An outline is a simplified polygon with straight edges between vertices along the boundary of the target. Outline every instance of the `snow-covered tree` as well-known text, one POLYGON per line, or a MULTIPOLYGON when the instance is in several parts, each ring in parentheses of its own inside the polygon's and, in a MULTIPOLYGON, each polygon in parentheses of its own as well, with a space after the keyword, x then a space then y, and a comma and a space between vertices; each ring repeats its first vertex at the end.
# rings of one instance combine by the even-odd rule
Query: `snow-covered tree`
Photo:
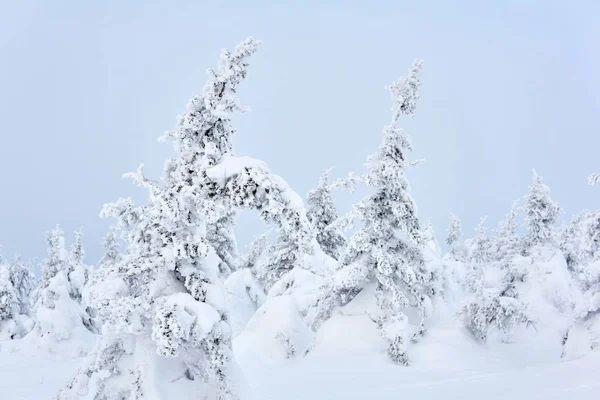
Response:
POLYGON ((149 376, 143 365, 151 366, 146 361, 138 363, 134 360, 147 359, 149 350, 161 356, 152 358, 151 364, 167 365, 170 372, 191 381, 200 395, 212 397, 209 388, 216 390, 214 397, 225 400, 237 398, 228 309, 222 282, 229 272, 224 266, 235 269, 222 254, 231 254, 231 246, 219 244, 234 242, 208 239, 214 232, 231 232, 227 226, 215 230, 208 225, 223 222, 223 218, 242 208, 256 209, 266 222, 272 222, 297 246, 299 255, 309 252, 312 247, 312 234, 301 200, 280 177, 272 174, 262 162, 246 157, 233 156, 231 113, 241 110, 236 97, 237 87, 247 72, 247 58, 256 51, 258 42, 250 38, 236 47, 233 52, 223 50, 217 71, 209 70, 209 78, 202 95, 191 99, 175 130, 169 132, 161 139, 172 141, 177 156, 168 161, 161 180, 156 182, 144 177, 142 166, 136 174, 127 174, 149 191, 149 204, 137 207, 131 199, 121 199, 104 207, 102 216, 115 216, 127 246, 122 258, 115 266, 102 273, 103 279, 91 289, 99 315, 103 322, 103 340, 92 364, 83 367, 61 396, 85 392, 90 375, 97 378, 107 371, 113 371, 97 382, 98 398, 121 396, 174 397, 177 385, 157 385, 172 390, 169 394, 156 394, 157 381, 170 380, 169 376, 149 376))
POLYGON ((446 237, 445 242, 449 246, 450 250, 450 255, 454 260, 459 261, 465 261, 466 251, 462 236, 461 223, 460 219, 454 214, 450 214, 450 224, 448 228, 446 237))
POLYGON ((590 274, 595 275, 588 267, 592 263, 600 259, 600 211, 588 211, 586 210, 574 216, 570 222, 563 227, 560 237, 560 249, 564 255, 568 266, 576 279, 581 282, 584 286, 588 286, 590 281, 596 281, 590 274))
POLYGON ((122 257, 120 251, 120 245, 119 240, 115 231, 111 229, 104 238, 103 245, 104 252, 102 257, 98 263, 97 269, 101 269, 107 265, 112 265, 118 263, 122 257))
POLYGON ((487 220, 487 216, 482 218, 475 229, 476 233, 475 237, 469 241, 469 255, 471 264, 479 266, 485 265, 490 260, 491 246, 491 241, 487 234, 487 230, 486 226, 487 220))
POLYGON ((7 264, 8 274, 9 279, 13 287, 16 291, 19 304, 19 314, 27 316, 31 316, 31 311, 32 303, 31 298, 37 284, 37 278, 34 273, 30 261, 24 262, 19 255, 14 257, 13 261, 7 264))
POLYGON ((81 303, 83 294, 84 288, 88 282, 89 276, 89 271, 87 266, 83 262, 85 255, 85 251, 83 245, 83 230, 75 232, 75 240, 69 253, 68 266, 68 277, 71 289, 71 297, 81 303))
MULTIPOLYGON (((43 261, 41 280, 35 306, 35 324, 32 334, 45 342, 45 346, 53 346, 58 343, 73 340, 84 341, 94 329, 90 316, 81 303, 81 293, 85 280, 86 273, 82 264, 83 251, 81 245, 81 236, 78 235, 71 254, 66 250, 63 231, 57 225, 56 229, 46 234, 48 249, 48 257, 43 261)), ((71 345, 75 349, 76 345, 71 345)))
POLYGON ((504 220, 499 223, 494 242, 487 237, 485 226, 486 218, 482 218, 476 229, 477 234, 475 238, 471 240, 470 262, 471 274, 468 281, 471 294, 462 311, 465 327, 478 341, 485 342, 492 329, 501 334, 503 340, 507 340, 514 329, 519 325, 529 323, 526 305, 520 300, 516 285, 518 281, 522 282, 523 276, 514 260, 519 251, 517 234, 516 209, 516 201, 504 220))
POLYGON ((425 321, 429 313, 433 277, 426 267, 421 250, 424 239, 416 212, 416 205, 410 194, 404 170, 414 164, 406 159, 406 152, 411 149, 409 137, 396 125, 401 115, 414 115, 420 83, 418 76, 422 64, 419 60, 413 64, 407 77, 399 79, 389 87, 393 102, 391 123, 384 128, 383 139, 378 152, 371 156, 367 165, 368 172, 357 179, 373 189, 373 193, 354 205, 353 210, 344 219, 348 221, 360 221, 363 225, 349 238, 347 248, 339 260, 339 270, 334 277, 330 295, 321 301, 321 310, 317 319, 323 319, 330 315, 332 307, 345 305, 370 284, 375 283, 379 315, 373 316, 383 337, 387 340, 389 355, 393 361, 404 364, 409 363, 406 351, 407 338, 415 338, 425 333, 425 321), (404 309, 415 307, 421 320, 412 335, 404 309))
POLYGON ((500 263, 502 266, 506 266, 519 251, 520 241, 517 232, 518 224, 517 219, 518 201, 514 201, 510 211, 503 220, 499 222, 494 241, 494 253, 493 258, 496 263, 500 263))
POLYGON ((341 251, 346 243, 344 236, 332 225, 338 218, 338 213, 331 194, 331 187, 328 181, 328 178, 331 168, 324 173, 320 179, 319 184, 316 188, 308 192, 307 197, 307 216, 316 231, 316 238, 323 251, 328 255, 338 261, 341 251))
POLYGON ((169 382, 180 376, 150 376, 151 364, 170 366, 168 371, 195 382, 195 389, 200 397, 212 395, 219 400, 237 399, 237 393, 231 344, 231 329, 227 320, 228 313, 222 281, 224 265, 229 263, 231 240, 221 240, 221 234, 230 232, 231 213, 229 197, 223 196, 223 190, 208 172, 232 152, 232 113, 241 109, 236 98, 237 86, 246 77, 249 57, 257 50, 258 42, 249 37, 232 52, 223 49, 217 70, 208 70, 209 78, 202 95, 191 99, 175 130, 168 132, 161 140, 172 140, 177 156, 166 163, 162 181, 155 182, 145 178, 142 166, 136 174, 128 174, 139 185, 149 190, 149 204, 137 207, 131 199, 121 199, 104 207, 102 215, 115 217, 127 246, 121 260, 108 264, 100 274, 102 278, 92 289, 95 308, 103 322, 103 339, 92 363, 84 366, 60 396, 65 399, 86 393, 90 376, 96 378, 97 398, 177 397, 176 392, 159 395, 154 380, 169 382), (148 350, 163 357, 147 357, 148 350))
POLYGON ((472 299, 467 303, 462 312, 467 330, 479 341, 484 342, 488 339, 490 329, 494 328, 503 335, 505 340, 509 336, 511 332, 516 326, 530 322, 525 312, 525 307, 521 302, 514 298, 509 296, 502 296, 497 289, 486 288, 482 285, 477 288, 472 299))
POLYGON ((529 188, 529 192, 525 197, 525 205, 521 208, 525 213, 525 225, 527 229, 527 234, 524 241, 524 249, 527 253, 531 248, 547 244, 551 244, 555 245, 555 235, 554 226, 562 211, 560 207, 550 198, 550 192, 548 188, 534 170, 533 173, 533 183, 529 188))
POLYGON ((19 304, 16 292, 10 281, 8 269, 5 264, 0 264, 0 340, 19 338, 21 333, 21 329, 19 325, 19 304))
POLYGON ((17 255, 11 263, 5 263, 0 260, 0 339, 12 339, 19 338, 25 335, 31 328, 30 296, 36 284, 36 279, 29 264, 24 264, 17 255))

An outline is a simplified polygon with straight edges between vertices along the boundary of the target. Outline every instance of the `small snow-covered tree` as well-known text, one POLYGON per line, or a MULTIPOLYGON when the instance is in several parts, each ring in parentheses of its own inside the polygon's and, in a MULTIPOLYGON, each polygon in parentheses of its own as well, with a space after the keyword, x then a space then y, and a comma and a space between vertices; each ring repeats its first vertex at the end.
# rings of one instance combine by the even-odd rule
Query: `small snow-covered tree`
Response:
POLYGON ((83 255, 80 235, 76 240, 72 255, 65 249, 64 234, 57 225, 56 229, 46 234, 46 238, 48 246, 48 255, 42 265, 42 276, 35 306, 35 325, 32 333, 37 337, 45 340, 48 347, 70 339, 83 340, 94 330, 91 318, 81 303, 81 291, 85 281, 84 267, 81 263, 83 255))
POLYGON ((533 170, 533 183, 529 188, 529 192, 525 197, 525 205, 521 208, 525 213, 525 225, 527 229, 527 234, 524 241, 524 249, 527 253, 531 248, 547 244, 551 244, 555 245, 555 235, 554 226, 561 213, 561 209, 550 197, 550 192, 547 186, 543 182, 541 177, 533 170))
POLYGON ((485 227, 486 217, 482 219, 476 229, 477 235, 471 242, 470 260, 471 274, 469 281, 469 285, 472 292, 462 311, 465 327, 476 339, 482 342, 486 341, 492 328, 501 334, 503 340, 507 340, 515 327, 522 324, 530 322, 526 312, 526 305, 520 300, 516 286, 518 280, 522 281, 523 277, 514 261, 514 257, 518 254, 518 238, 516 234, 516 201, 504 220, 499 223, 494 242, 486 236, 485 227))
POLYGON ((494 241, 494 253, 493 258, 496 263, 500 263, 501 266, 505 266, 510 263, 512 258, 519 252, 520 241, 517 232, 518 225, 517 220, 518 201, 514 201, 510 211, 503 220, 499 222, 494 241))
POLYGON ((382 335, 388 343, 388 353, 393 361, 404 364, 409 363, 406 351, 407 338, 411 337, 408 319, 403 310, 415 307, 421 319, 412 338, 425 334, 425 321, 429 313, 433 277, 426 267, 421 250, 424 239, 416 212, 416 205, 410 194, 404 170, 414 164, 406 159, 406 152, 411 149, 409 137, 396 125, 401 115, 414 115, 420 83, 418 76, 422 63, 417 60, 410 70, 408 76, 393 83, 389 89, 393 102, 391 123, 384 128, 382 143, 377 153, 369 159, 368 172, 357 179, 373 189, 373 193, 354 205, 352 212, 343 219, 350 221, 360 221, 363 225, 349 238, 347 248, 339 260, 339 270, 334 277, 330 295, 322 300, 317 322, 328 317, 332 307, 345 305, 371 283, 375 284, 379 315, 373 317, 382 335))
POLYGON ((529 323, 530 321, 525 312, 525 306, 519 301, 513 297, 500 295, 497 290, 486 288, 482 285, 476 289, 473 297, 462 310, 466 328, 478 341, 485 342, 488 338, 491 328, 494 328, 506 337, 508 337, 513 329, 519 325, 529 323))
POLYGON ((454 214, 450 214, 450 224, 448 228, 446 238, 445 240, 450 249, 450 255, 454 260, 459 261, 465 261, 466 251, 462 236, 461 223, 460 219, 454 214))
POLYGON ((337 230, 333 224, 338 218, 338 213, 331 194, 331 188, 328 179, 331 167, 321 176, 318 187, 308 192, 307 199, 307 216, 316 231, 316 238, 323 251, 328 255, 338 261, 341 251, 346 243, 344 236, 337 230))
POLYGON ((22 262, 18 255, 12 262, 8 263, 0 262, 0 339, 13 339, 22 337, 31 329, 30 308, 30 296, 36 283, 36 279, 29 265, 22 262))
POLYGON ((75 232, 75 240, 69 253, 68 266, 68 277, 71 289, 71 297, 81 303, 83 294, 84 288, 88 282, 89 274, 89 269, 83 262, 85 255, 85 251, 83 245, 83 230, 75 232))
POLYGON ((571 221, 563 227, 560 237, 560 248, 564 255, 569 269, 577 280, 584 285, 585 291, 590 283, 595 281, 595 273, 590 270, 589 265, 594 262, 600 259, 600 211, 583 211, 573 217, 571 221))
POLYGON ((13 339, 19 336, 19 332, 20 330, 17 324, 18 318, 18 300, 14 289, 9 278, 8 269, 5 264, 0 264, 0 340, 13 339))
POLYGON ((487 230, 486 226, 487 220, 487 216, 482 218, 475 229, 476 235, 469 243, 469 254, 470 260, 473 265, 481 266, 489 262, 491 250, 491 241, 487 234, 487 230))
POLYGON ((37 278, 34 273, 30 261, 24 262, 19 255, 14 257, 13 261, 7 264, 8 274, 9 279, 13 287, 16 291, 19 304, 19 314, 27 316, 31 316, 31 309, 32 303, 31 298, 37 284, 37 278))
POLYGON ((484 268, 487 264, 489 262, 491 249, 490 248, 491 241, 486 232, 487 230, 486 225, 487 217, 483 217, 475 228, 476 236, 473 238, 467 241, 467 250, 468 258, 466 263, 467 267, 466 283, 469 290, 475 291, 477 286, 480 285, 484 274, 484 268))
POLYGON ((100 269, 106 265, 113 265, 119 262, 122 258, 120 251, 120 245, 119 240, 115 231, 112 228, 107 234, 104 239, 103 243, 104 253, 98 264, 97 268, 100 269))

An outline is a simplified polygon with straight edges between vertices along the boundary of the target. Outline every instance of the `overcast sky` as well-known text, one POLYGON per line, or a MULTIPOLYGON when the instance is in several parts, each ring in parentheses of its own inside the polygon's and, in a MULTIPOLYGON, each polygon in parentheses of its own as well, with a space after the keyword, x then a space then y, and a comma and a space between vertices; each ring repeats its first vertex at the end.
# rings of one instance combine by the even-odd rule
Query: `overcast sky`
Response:
MULTIPOLYGON (((383 87, 405 73, 414 58, 425 59, 421 100, 414 119, 400 122, 413 139, 414 157, 427 159, 408 174, 422 220, 431 218, 440 238, 445 234, 449 211, 461 216, 468 236, 483 214, 494 224, 508 211, 513 200, 526 193, 533 167, 542 175, 568 218, 580 209, 600 206, 600 188, 586 185, 587 174, 600 170, 600 2, 545 1, 439 2, 411 1, 331 2, 246 1, 234 2, 166 1, 0 1, 0 236, 1 252, 9 258, 15 251, 41 260, 45 255, 43 232, 60 223, 70 243, 73 231, 84 226, 89 263, 95 263, 101 254, 101 241, 111 221, 97 217, 103 204, 126 195, 143 199, 141 191, 120 176, 145 162, 148 174, 158 176, 170 151, 169 144, 158 144, 156 138, 175 125, 175 116, 183 111, 188 98, 202 90, 206 68, 215 66, 221 47, 231 47, 251 34, 264 42, 252 60, 249 75, 239 94, 252 111, 237 118, 236 153, 262 159, 304 197, 326 168, 335 165, 334 176, 360 170, 367 156, 377 150, 383 126, 390 118, 390 99, 383 87)), ((254 215, 243 215, 238 227, 243 242, 262 229, 254 215)), ((340 196, 340 208, 346 209, 352 199, 340 196)))

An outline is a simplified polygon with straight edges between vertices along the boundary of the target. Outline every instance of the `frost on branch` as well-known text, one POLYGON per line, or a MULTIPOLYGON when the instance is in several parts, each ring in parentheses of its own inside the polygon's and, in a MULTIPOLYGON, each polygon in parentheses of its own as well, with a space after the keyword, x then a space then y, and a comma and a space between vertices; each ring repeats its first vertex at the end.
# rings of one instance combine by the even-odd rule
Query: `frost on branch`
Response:
POLYGON ((242 209, 252 209, 257 210, 260 216, 265 222, 275 224, 277 231, 277 242, 268 249, 268 253, 259 268, 260 278, 266 289, 271 288, 282 276, 296 267, 303 268, 303 259, 304 255, 313 253, 313 232, 307 218, 302 199, 288 185, 282 178, 271 173, 263 162, 247 157, 236 157, 225 155, 217 166, 206 171, 207 175, 215 184, 215 193, 220 193, 231 207, 242 209))

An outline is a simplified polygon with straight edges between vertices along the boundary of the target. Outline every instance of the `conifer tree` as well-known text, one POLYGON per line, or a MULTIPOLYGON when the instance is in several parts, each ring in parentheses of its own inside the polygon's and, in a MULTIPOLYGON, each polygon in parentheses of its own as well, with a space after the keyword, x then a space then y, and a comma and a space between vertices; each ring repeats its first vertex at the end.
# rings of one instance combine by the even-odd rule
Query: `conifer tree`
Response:
MULTIPOLYGON (((222 282, 233 268, 223 255, 232 253, 233 236, 225 241, 208 239, 214 232, 220 235, 229 232, 230 217, 237 210, 245 208, 256 209, 266 222, 275 223, 302 252, 308 252, 312 245, 312 236, 301 200, 280 177, 272 174, 262 162, 246 157, 233 156, 231 115, 240 109, 236 95, 238 85, 246 76, 248 66, 247 59, 257 50, 258 42, 249 37, 232 52, 223 50, 217 70, 208 70, 209 78, 202 95, 191 99, 175 130, 169 132, 161 139, 172 141, 177 155, 166 163, 162 179, 156 182, 145 177, 142 165, 136 173, 127 175, 149 192, 149 204, 137 207, 131 199, 121 199, 104 207, 102 216, 114 216, 127 246, 121 260, 104 272, 102 281, 92 287, 92 296, 100 317, 104 321, 102 342, 92 363, 83 367, 60 396, 64 398, 85 392, 90 377, 97 377, 101 371, 116 371, 97 382, 97 397, 155 397, 155 382, 147 381, 144 363, 138 365, 135 360, 146 357, 148 350, 155 351, 160 356, 171 359, 169 370, 197 383, 197 390, 215 389, 218 400, 229 400, 238 398, 231 344, 231 329, 228 319, 229 311, 222 282), (215 229, 211 224, 224 225, 215 229)), ((159 357, 151 362, 162 364, 168 362, 159 357)), ((168 376, 154 377, 159 380, 168 380, 168 376)))
POLYGON ((471 264, 480 267, 484 265, 489 261, 491 249, 490 250, 491 243, 490 238, 487 236, 486 229, 487 216, 482 218, 475 229, 477 235, 469 242, 469 253, 471 264))
POLYGON ((333 224, 338 218, 338 214, 331 193, 331 187, 328 182, 328 177, 331 170, 330 167, 322 176, 316 189, 309 191, 307 198, 307 216, 316 232, 316 238, 322 250, 328 255, 336 260, 339 260, 340 252, 346 244, 344 236, 337 230, 333 224))
POLYGON ((448 228, 446 239, 446 243, 450 248, 450 254, 453 259, 457 261, 465 261, 466 249, 465 249, 462 236, 461 223, 460 219, 454 214, 450 214, 450 224, 448 228))
POLYGON ((223 49, 217 70, 208 70, 209 78, 202 95, 190 99, 186 112, 179 119, 177 129, 167 133, 162 139, 172 141, 177 155, 166 163, 162 181, 156 182, 145 177, 141 165, 136 174, 127 174, 139 185, 147 189, 150 201, 146 206, 136 206, 131 199, 121 199, 104 207, 102 215, 115 217, 127 245, 123 257, 110 256, 114 261, 106 262, 99 281, 91 289, 91 297, 103 323, 103 339, 92 363, 84 366, 59 397, 65 399, 86 394, 90 376, 96 379, 97 399, 156 397, 155 383, 147 380, 147 371, 136 360, 145 358, 149 348, 160 356, 173 359, 171 373, 177 373, 203 387, 214 387, 219 400, 230 400, 238 398, 233 371, 234 366, 231 348, 231 329, 227 321, 228 308, 223 300, 224 294, 222 283, 225 256, 229 249, 218 235, 228 232, 230 210, 223 202, 223 196, 215 196, 218 186, 207 172, 232 151, 231 136, 234 130, 231 124, 231 114, 240 109, 236 96, 237 86, 245 78, 248 66, 247 59, 256 51, 258 42, 249 37, 232 52, 223 49), (100 371, 112 371, 108 377, 98 379, 100 371))
POLYGON ((355 205, 352 212, 343 219, 350 222, 357 220, 363 224, 349 240, 347 248, 339 260, 339 270, 333 280, 332 294, 321 301, 317 322, 331 315, 331 307, 346 305, 370 283, 375 283, 379 315, 373 316, 382 335, 388 343, 388 353, 393 361, 404 364, 409 363, 406 351, 407 340, 425 334, 425 321, 429 313, 433 276, 426 268, 421 250, 424 241, 414 202, 410 194, 404 170, 414 164, 406 159, 406 152, 411 150, 409 137, 396 125, 401 115, 414 115, 420 83, 418 75, 423 62, 416 61, 410 70, 408 76, 393 83, 389 89, 393 102, 391 123, 384 128, 382 143, 377 153, 369 158, 368 172, 356 179, 372 189, 373 193, 355 205), (402 310, 413 306, 421 317, 413 336, 409 334, 410 330, 407 317, 402 310))
POLYGON ((524 241, 524 251, 528 252, 534 247, 549 244, 556 245, 554 226, 562 211, 560 207, 550 198, 550 192, 548 188, 534 170, 533 173, 533 183, 529 188, 529 192, 525 197, 525 204, 522 208, 525 213, 525 225, 527 229, 527 234, 524 241))
POLYGON ((516 235, 516 201, 504 220, 500 222, 493 248, 491 239, 486 236, 485 229, 486 218, 482 218, 476 229, 477 235, 471 242, 471 255, 470 259, 471 275, 468 281, 471 295, 463 309, 462 313, 467 330, 479 341, 485 342, 492 328, 501 334, 503 340, 507 340, 515 327, 524 323, 529 323, 529 319, 526 313, 526 305, 520 301, 516 285, 518 280, 523 279, 514 262, 514 258, 518 253, 518 239, 516 235), (489 270, 497 267, 500 273, 489 270))
POLYGON ((86 273, 82 264, 83 251, 81 243, 81 236, 78 234, 71 255, 66 249, 62 230, 57 225, 56 229, 46 234, 48 249, 48 255, 42 265, 42 273, 40 285, 35 305, 35 325, 32 333, 37 336, 46 340, 46 344, 51 346, 62 341, 88 334, 94 330, 90 315, 86 311, 81 302, 81 292, 85 283, 86 273))
POLYGON ((520 242, 517 232, 518 225, 517 220, 518 201, 514 201, 510 211, 503 220, 499 222, 494 243, 495 250, 494 259, 495 262, 500 264, 501 267, 506 267, 511 263, 511 259, 519 252, 520 242))
POLYGON ((114 230, 112 228, 107 234, 104 239, 103 243, 104 253, 102 257, 98 263, 97 269, 102 269, 103 266, 108 265, 112 265, 118 263, 122 257, 120 251, 120 246, 118 238, 114 230))
POLYGON ((31 269, 30 264, 25 264, 21 261, 20 257, 16 256, 11 263, 5 263, 0 259, 0 339, 15 339, 24 336, 31 328, 31 324, 30 297, 34 289, 36 282, 36 278, 31 269))

